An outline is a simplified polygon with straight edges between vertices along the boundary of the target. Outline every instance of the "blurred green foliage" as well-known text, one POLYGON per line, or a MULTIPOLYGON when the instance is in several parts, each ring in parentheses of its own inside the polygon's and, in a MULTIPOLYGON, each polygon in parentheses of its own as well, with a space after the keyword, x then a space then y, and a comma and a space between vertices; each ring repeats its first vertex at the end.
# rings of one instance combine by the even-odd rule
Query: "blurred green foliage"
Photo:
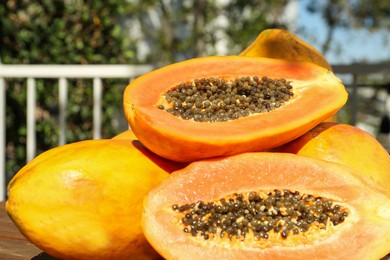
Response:
POLYGON ((123 37, 120 21, 121 16, 126 15, 127 2, 123 0, 111 1, 52 1, 48 0, 38 1, 22 1, 8 0, 4 6, 0 7, 2 28, 2 45, 1 52, 2 62, 6 64, 22 63, 27 64, 103 64, 126 63, 132 61, 134 53, 130 51, 131 43, 129 37, 123 37))
MULTIPOLYGON (((122 64, 134 62, 134 44, 129 37, 125 37, 119 20, 125 15, 128 6, 126 1, 55 1, 48 0, 38 1, 15 1, 11 0, 0 6, 1 36, 1 61, 6 64, 122 64)), ((22 166, 26 163, 26 152, 25 148, 26 140, 26 81, 22 79, 8 79, 7 83, 6 100, 6 129, 7 149, 6 153, 7 171, 9 178, 22 166)), ((36 118, 37 154, 58 145, 59 136, 58 131, 58 79, 38 79, 36 83, 37 89, 37 109, 36 118)), ((67 112, 67 143, 92 138, 92 80, 76 80, 69 80, 69 104, 67 112)), ((118 113, 122 108, 122 93, 127 82, 123 80, 104 80, 103 87, 103 137, 110 137, 122 130, 115 128, 114 119, 118 120, 118 113)))
MULTIPOLYGON (((160 66, 180 60, 201 56, 217 54, 217 44, 221 39, 225 40, 229 54, 237 54, 242 50, 263 30, 270 27, 284 27, 279 14, 288 0, 233 0, 223 4, 215 0, 168 0, 110 0, 106 1, 90 0, 42 0, 38 1, 16 0, 7 0, 0 7, 0 35, 1 39, 0 52, 1 62, 5 64, 134 64, 147 63, 160 66), (145 55, 140 55, 142 47, 146 47, 147 51, 145 55), (225 23, 220 23, 222 16, 226 17, 225 23)), ((26 79, 7 79, 6 102, 6 137, 7 141, 6 156, 8 180, 26 163, 26 79)), ((58 145, 58 79, 37 79, 37 111, 36 116, 37 154, 58 145)), ((69 101, 67 113, 67 143, 92 138, 92 80, 70 79, 69 83, 69 101)), ((126 80, 110 80, 103 80, 103 138, 109 138, 126 129, 127 124, 122 112, 122 94, 127 84, 126 80)))
POLYGON ((287 27, 282 20, 282 13, 289 0, 231 0, 227 1, 207 0, 131 0, 129 7, 131 11, 130 22, 138 27, 142 37, 137 38, 149 47, 149 52, 143 60, 143 62, 155 64, 158 66, 189 58, 218 54, 218 44, 225 43, 229 55, 240 53, 262 30, 272 27, 287 27))

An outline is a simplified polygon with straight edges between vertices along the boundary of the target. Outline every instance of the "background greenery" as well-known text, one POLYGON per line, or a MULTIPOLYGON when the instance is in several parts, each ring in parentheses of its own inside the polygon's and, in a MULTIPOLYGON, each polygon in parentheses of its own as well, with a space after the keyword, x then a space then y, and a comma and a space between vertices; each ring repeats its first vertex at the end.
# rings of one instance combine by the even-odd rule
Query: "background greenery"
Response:
MULTIPOLYGON (((37 1, 17 0, 6 0, 0 7, 0 33, 1 41, 0 54, 1 62, 5 64, 135 64, 148 63, 157 67, 177 61, 190 58, 216 54, 218 38, 223 37, 227 40, 229 54, 236 54, 243 50, 264 28, 285 27, 281 13, 288 0, 231 0, 223 4, 215 0, 110 0, 106 1, 90 0, 41 0, 37 1), (151 11, 158 16, 160 26, 154 26, 150 15, 151 11), (222 15, 229 21, 228 26, 221 26, 217 18, 222 15), (139 55, 141 45, 147 46, 149 51, 144 55, 139 55)), ((321 51, 326 53, 330 48, 334 31, 340 28, 369 26, 372 30, 388 27, 389 5, 386 1, 356 1, 338 0, 336 1, 308 1, 308 10, 323 16, 328 26, 328 34, 321 51)), ((8 179, 25 164, 26 124, 26 80, 9 80, 7 82, 6 101, 6 134, 7 138, 6 165, 8 179)), ((58 145, 58 81, 49 80, 37 80, 37 154, 58 145)), ((87 80, 70 80, 69 85, 69 104, 67 114, 67 143, 92 138, 92 82, 87 80)), ((120 80, 104 80, 103 85, 103 138, 109 138, 124 130, 126 125, 122 110, 122 94, 127 82, 120 80)))

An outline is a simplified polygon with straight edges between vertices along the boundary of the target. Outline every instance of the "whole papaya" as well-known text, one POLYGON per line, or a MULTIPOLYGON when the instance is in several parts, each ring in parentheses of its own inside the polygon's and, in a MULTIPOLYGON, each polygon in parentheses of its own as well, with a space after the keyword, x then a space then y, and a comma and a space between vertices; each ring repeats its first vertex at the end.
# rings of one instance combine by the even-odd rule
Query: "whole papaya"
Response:
POLYGON ((131 129, 127 129, 129 130, 126 130, 118 134, 111 138, 117 140, 119 139, 130 140, 138 140, 134 133, 131 129))
POLYGON ((169 172, 182 168, 180 164, 168 161, 150 152, 139 141, 121 140, 87 140, 54 148, 39 155, 19 171, 10 182, 8 188, 9 197, 6 206, 8 214, 22 234, 38 247, 50 255, 62 259, 155 259, 160 257, 146 241, 141 228, 141 215, 143 198, 150 189, 169 176, 169 172))
POLYGON ((329 70, 333 69, 321 52, 289 31, 281 29, 268 29, 263 31, 262 31, 252 43, 240 53, 241 56, 254 57, 267 57, 271 58, 314 63, 329 70))
POLYGON ((390 155, 381 144, 370 134, 363 130, 351 125, 333 122, 323 122, 318 125, 302 136, 274 150, 278 152, 284 152, 313 157, 345 165, 356 170, 360 174, 369 178, 384 188, 386 193, 390 196, 390 155))

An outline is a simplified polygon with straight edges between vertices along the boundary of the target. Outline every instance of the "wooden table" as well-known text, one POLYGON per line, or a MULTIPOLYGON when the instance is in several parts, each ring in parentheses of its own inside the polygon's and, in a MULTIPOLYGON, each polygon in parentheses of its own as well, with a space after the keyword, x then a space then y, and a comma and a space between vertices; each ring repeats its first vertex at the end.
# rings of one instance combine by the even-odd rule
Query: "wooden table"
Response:
MULTIPOLYGON (((48 255, 28 241, 18 230, 12 222, 8 216, 5 211, 5 202, 0 202, 0 260, 56 260, 56 259, 48 255)), ((389 255, 380 260, 390 260, 390 253, 389 255)))
POLYGON ((51 260, 55 259, 44 253, 38 248, 28 241, 18 230, 12 222, 8 216, 5 211, 5 202, 0 202, 0 259, 3 260, 51 260))

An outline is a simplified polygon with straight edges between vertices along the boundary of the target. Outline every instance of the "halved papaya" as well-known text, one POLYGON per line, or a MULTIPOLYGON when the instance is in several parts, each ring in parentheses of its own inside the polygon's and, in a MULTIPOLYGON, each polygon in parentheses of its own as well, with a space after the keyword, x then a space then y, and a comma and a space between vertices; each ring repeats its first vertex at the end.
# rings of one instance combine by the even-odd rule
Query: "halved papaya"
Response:
POLYGON ((226 157, 205 160, 192 163, 187 167, 172 174, 149 192, 145 199, 142 223, 145 236, 154 248, 166 259, 353 259, 376 260, 390 252, 390 199, 382 193, 382 190, 367 179, 357 178, 350 168, 313 158, 291 154, 262 152, 258 153, 247 153, 226 157))
POLYGON ((228 155, 251 151, 263 151, 283 144, 294 139, 303 134, 338 111, 347 101, 347 93, 341 81, 331 72, 319 66, 309 63, 263 58, 229 56, 227 57, 207 57, 193 59, 166 66, 141 76, 130 83, 124 92, 124 109, 127 120, 138 139, 150 150, 161 156, 175 161, 188 162, 204 158, 228 155))
POLYGON ((117 140, 87 140, 69 144, 51 149, 39 155, 30 162, 15 175, 8 186, 8 199, 6 203, 6 209, 10 217, 22 234, 34 244, 52 256, 61 259, 160 259, 160 257, 145 239, 141 226, 141 216, 143 199, 149 189, 168 177, 172 171, 182 168, 181 164, 169 161, 154 154, 141 145, 139 141, 117 140))
POLYGON ((366 176, 383 187, 390 197, 390 156, 388 152, 377 139, 363 130, 351 125, 331 122, 323 122, 318 125, 302 136, 280 147, 273 149, 277 152, 281 152, 294 153, 300 155, 313 157, 345 165, 354 169, 360 174, 366 176))

